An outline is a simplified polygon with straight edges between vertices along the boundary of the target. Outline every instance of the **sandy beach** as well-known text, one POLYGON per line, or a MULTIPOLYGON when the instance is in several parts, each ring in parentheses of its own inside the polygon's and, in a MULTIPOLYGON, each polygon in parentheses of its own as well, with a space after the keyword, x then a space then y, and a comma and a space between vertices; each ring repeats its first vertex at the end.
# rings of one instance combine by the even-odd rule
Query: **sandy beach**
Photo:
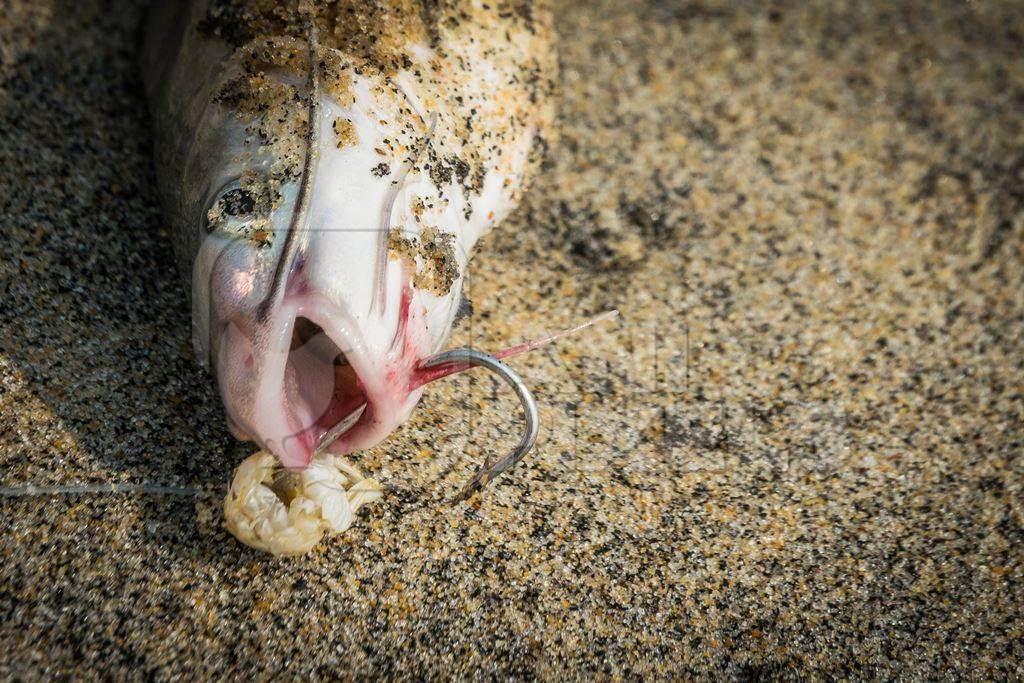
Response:
POLYGON ((536 451, 468 504, 443 505, 489 454, 512 447, 521 425, 515 398, 488 375, 469 373, 432 385, 408 424, 355 462, 387 488, 384 498, 361 510, 354 527, 302 558, 276 559, 242 546, 224 530, 220 505, 234 467, 254 449, 229 436, 214 383, 191 355, 189 306, 156 194, 150 126, 138 63, 146 2, 7 0, 0 9, 0 488, 0 545, 0 677, 222 678, 245 677, 634 679, 639 678, 1013 678, 1024 676, 1024 9, 1020 2, 557 2, 560 136, 524 204, 477 248, 467 289, 474 313, 460 322, 452 341, 490 350, 544 334, 616 307, 620 318, 510 361, 536 393, 544 423, 536 451), (24 487, 100 483, 169 487, 173 492, 29 495, 24 487))

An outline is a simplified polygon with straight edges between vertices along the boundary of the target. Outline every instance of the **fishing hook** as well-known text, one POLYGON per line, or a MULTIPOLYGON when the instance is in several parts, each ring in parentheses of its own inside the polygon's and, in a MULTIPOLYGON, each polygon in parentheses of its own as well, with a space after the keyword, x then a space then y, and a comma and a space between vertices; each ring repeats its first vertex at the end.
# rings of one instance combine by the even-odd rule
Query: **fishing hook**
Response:
POLYGON ((539 420, 537 404, 529 389, 517 373, 492 355, 471 348, 456 348, 440 354, 426 361, 421 368, 432 368, 453 364, 461 364, 473 367, 484 367, 496 374, 512 387, 520 401, 524 411, 526 422, 526 429, 515 449, 492 465, 487 458, 484 466, 473 476, 453 502, 461 502, 488 485, 493 479, 519 462, 534 446, 539 430, 539 420))

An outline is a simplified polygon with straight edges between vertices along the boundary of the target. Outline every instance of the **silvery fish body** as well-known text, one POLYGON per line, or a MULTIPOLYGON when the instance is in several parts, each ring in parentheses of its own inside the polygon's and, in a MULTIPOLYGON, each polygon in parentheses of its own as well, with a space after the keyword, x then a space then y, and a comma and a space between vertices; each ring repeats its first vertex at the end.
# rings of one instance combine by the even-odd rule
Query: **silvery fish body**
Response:
POLYGON ((159 0, 151 13, 143 65, 156 137, 157 176, 181 269, 189 275, 196 352, 215 372, 233 433, 273 452, 288 467, 304 467, 319 450, 341 454, 375 445, 408 417, 423 391, 409 381, 418 363, 444 346, 457 310, 468 260, 477 239, 515 207, 545 146, 552 117, 551 86, 555 66, 550 16, 543 4, 529 0, 486 2, 463 0, 378 1, 159 0))

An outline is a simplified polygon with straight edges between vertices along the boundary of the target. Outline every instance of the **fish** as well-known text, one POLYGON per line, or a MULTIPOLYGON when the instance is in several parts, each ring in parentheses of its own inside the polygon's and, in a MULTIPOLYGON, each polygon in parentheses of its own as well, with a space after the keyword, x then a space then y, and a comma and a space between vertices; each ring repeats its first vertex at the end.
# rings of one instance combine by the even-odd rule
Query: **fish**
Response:
POLYGON ((443 355, 459 310, 470 259, 478 239, 503 221, 520 202, 552 141, 557 63, 550 7, 538 0, 156 0, 146 28, 142 67, 151 116, 158 189, 192 312, 192 342, 197 358, 214 373, 230 430, 239 440, 253 442, 290 470, 303 470, 317 457, 341 456, 375 446, 409 418, 430 380, 491 361, 467 353, 443 355))

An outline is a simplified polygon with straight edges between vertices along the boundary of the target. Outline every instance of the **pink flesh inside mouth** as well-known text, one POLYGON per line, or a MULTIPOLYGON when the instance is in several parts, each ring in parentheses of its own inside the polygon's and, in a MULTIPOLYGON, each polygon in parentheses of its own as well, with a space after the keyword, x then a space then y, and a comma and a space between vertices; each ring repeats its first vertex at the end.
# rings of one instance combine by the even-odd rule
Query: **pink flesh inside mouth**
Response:
POLYGON ((316 453, 356 426, 363 416, 368 416, 368 398, 362 382, 343 351, 318 324, 300 315, 295 319, 285 372, 284 397, 295 428, 293 438, 298 440, 301 451, 307 454, 306 463, 316 453))

